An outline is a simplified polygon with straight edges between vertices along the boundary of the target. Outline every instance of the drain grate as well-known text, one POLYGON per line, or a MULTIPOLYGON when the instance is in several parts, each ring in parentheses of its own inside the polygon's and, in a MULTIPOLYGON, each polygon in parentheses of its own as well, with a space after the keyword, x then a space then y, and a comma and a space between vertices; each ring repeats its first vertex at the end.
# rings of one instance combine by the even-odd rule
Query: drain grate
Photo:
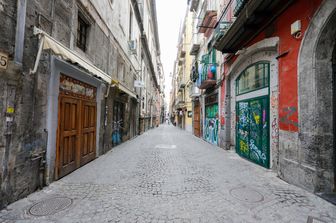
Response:
POLYGON ((45 216, 52 215, 65 209, 69 207, 72 203, 72 199, 64 197, 55 197, 37 203, 35 204, 29 209, 29 213, 32 215, 37 216, 45 216))
POLYGON ((235 188, 231 190, 230 191, 231 196, 241 201, 251 203, 256 203, 264 201, 264 196, 257 191, 250 188, 242 187, 238 188, 235 188))
POLYGON ((316 218, 315 218, 311 216, 309 216, 307 222, 308 223, 327 223, 321 220, 316 218))

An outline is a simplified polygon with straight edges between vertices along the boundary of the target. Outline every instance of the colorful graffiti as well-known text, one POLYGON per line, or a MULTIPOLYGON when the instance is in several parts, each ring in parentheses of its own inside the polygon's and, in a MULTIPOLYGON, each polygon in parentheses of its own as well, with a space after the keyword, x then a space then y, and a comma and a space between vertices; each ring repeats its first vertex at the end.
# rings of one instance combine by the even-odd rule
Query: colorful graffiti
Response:
POLYGON ((219 129, 218 110, 218 104, 213 104, 215 105, 206 106, 205 110, 205 114, 204 133, 204 139, 208 142, 213 144, 218 145, 218 133, 219 129))
POLYGON ((268 109, 268 97, 262 97, 264 98, 253 99, 246 101, 242 101, 237 103, 237 143, 236 147, 237 153, 246 158, 249 159, 258 164, 268 168, 269 166, 269 127, 268 118, 269 114, 268 109))
POLYGON ((120 120, 116 122, 114 121, 112 125, 112 131, 113 129, 112 136, 112 143, 113 145, 117 145, 121 143, 122 141, 122 120, 120 120))
POLYGON ((240 140, 240 149, 242 153, 247 154, 249 153, 248 143, 247 145, 245 142, 246 141, 240 140))

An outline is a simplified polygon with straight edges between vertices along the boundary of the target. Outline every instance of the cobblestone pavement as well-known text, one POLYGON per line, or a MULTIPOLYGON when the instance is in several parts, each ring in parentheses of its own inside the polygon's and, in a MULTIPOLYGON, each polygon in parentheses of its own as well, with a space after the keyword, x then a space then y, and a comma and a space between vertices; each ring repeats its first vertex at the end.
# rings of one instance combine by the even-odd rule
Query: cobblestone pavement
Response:
POLYGON ((309 218, 317 218, 313 222, 336 222, 336 207, 314 195, 282 181, 272 172, 249 162, 239 157, 233 151, 225 151, 209 144, 193 136, 186 132, 170 126, 164 125, 120 146, 116 147, 112 151, 38 192, 9 206, 0 213, 0 222, 72 222, 207 222, 211 223, 220 222, 226 222, 230 223, 241 222, 247 223, 251 222, 280 223, 292 222, 299 223, 306 223, 309 218), (67 202, 62 203, 65 197, 67 202))

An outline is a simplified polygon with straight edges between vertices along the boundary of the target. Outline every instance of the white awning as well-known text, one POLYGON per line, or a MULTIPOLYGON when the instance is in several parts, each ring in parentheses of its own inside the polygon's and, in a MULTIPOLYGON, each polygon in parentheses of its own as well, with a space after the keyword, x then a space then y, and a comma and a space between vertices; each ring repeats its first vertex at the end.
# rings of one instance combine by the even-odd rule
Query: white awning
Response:
MULTIPOLYGON (((36 35, 40 35, 41 37, 41 44, 40 48, 39 53, 40 54, 42 50, 48 49, 52 50, 55 54, 62 56, 65 59, 67 59, 73 62, 73 63, 77 63, 85 69, 96 76, 99 77, 105 81, 110 84, 112 80, 110 75, 106 74, 105 72, 98 68, 92 63, 88 60, 84 58, 76 52, 68 48, 58 41, 50 36, 46 33, 38 28, 34 27, 34 34, 36 35)), ((37 58, 33 72, 35 71, 36 72, 39 61, 40 55, 38 55, 37 58)))
POLYGON ((116 87, 125 93, 134 98, 137 99, 137 95, 132 91, 118 81, 116 80, 112 80, 112 86, 115 86, 116 87))

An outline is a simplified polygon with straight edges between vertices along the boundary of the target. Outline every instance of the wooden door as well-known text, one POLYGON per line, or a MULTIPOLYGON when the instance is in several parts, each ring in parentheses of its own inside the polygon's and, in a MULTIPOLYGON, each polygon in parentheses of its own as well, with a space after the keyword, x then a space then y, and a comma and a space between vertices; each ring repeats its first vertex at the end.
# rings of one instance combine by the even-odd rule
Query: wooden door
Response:
POLYGON ((96 88, 87 84, 62 74, 60 78, 60 88, 58 122, 56 153, 56 165, 55 178, 57 179, 66 175, 78 168, 95 159, 96 151, 96 88))
POLYGON ((77 168, 78 153, 80 134, 79 125, 80 105, 80 100, 72 98, 66 97, 61 96, 59 106, 59 133, 58 144, 57 156, 58 172, 57 177, 63 177, 77 168))
POLYGON ((81 118, 81 136, 80 157, 80 164, 81 166, 87 163, 95 158, 96 152, 96 103, 94 102, 86 101, 82 101, 81 118))
POLYGON ((201 135, 200 128, 200 106, 199 101, 195 101, 194 110, 194 118, 193 122, 194 126, 194 135, 198 137, 202 136, 201 135))

